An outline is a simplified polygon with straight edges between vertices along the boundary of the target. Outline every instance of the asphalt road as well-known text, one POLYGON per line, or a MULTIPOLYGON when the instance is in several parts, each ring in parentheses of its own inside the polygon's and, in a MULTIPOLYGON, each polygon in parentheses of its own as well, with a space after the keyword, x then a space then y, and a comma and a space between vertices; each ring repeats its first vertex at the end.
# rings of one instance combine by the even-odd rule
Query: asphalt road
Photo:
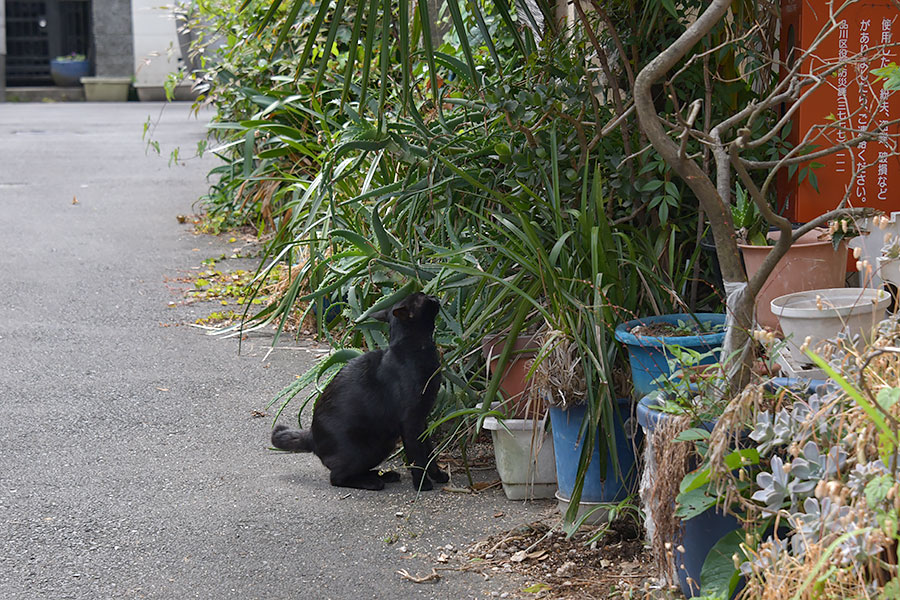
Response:
MULTIPOLYGON (((291 348, 269 353, 270 338, 249 338, 239 354, 237 342, 209 336, 184 324, 210 308, 198 305, 169 307, 182 299, 174 280, 197 269, 204 258, 232 253, 227 239, 198 236, 177 221, 206 189, 205 175, 214 164, 209 156, 170 167, 167 156, 175 146, 188 156, 205 133, 205 118, 190 117, 187 104, 0 104, 0 597, 4 599, 227 599, 490 598, 507 591, 514 598, 525 583, 500 573, 490 577, 445 569, 436 583, 416 584, 399 577, 397 570, 426 575, 447 543, 459 548, 547 513, 549 504, 508 502, 498 489, 472 496, 434 491, 416 499, 407 476, 381 493, 330 488, 325 468, 311 455, 284 455, 266 449, 271 419, 254 417, 272 395, 310 365, 315 354, 291 348), (148 118, 160 120, 153 133, 162 153, 147 153, 140 134, 148 118)), ((464 485, 463 476, 455 472, 452 483, 464 485)))

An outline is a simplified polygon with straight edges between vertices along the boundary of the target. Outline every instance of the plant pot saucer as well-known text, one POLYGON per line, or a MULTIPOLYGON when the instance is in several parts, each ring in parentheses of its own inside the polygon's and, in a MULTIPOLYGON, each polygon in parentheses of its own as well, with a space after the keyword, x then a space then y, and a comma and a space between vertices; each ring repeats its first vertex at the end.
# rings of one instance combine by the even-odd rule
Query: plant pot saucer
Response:
POLYGON ((827 380, 828 376, 821 368, 808 365, 799 364, 794 361, 788 349, 783 348, 776 351, 775 358, 777 364, 781 366, 784 376, 792 379, 813 380, 827 380))
MULTIPOLYGON (((580 519, 586 514, 591 513, 584 521, 584 524, 591 525, 597 525, 608 521, 610 503, 598 502, 589 502, 581 501, 576 516, 576 520, 580 519)), ((560 513, 565 516, 570 504, 570 499, 565 497, 559 490, 555 495, 560 513)))

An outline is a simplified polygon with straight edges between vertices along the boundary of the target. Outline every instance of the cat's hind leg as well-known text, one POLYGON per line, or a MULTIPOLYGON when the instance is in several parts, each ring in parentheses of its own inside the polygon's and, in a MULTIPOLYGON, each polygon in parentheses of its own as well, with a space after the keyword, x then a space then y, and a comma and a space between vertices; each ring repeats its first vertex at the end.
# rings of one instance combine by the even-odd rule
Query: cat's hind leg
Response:
POLYGON ((385 485, 384 481, 376 471, 366 471, 362 473, 352 473, 350 474, 332 470, 330 477, 331 486, 371 490, 375 491, 384 489, 385 485))
POLYGON ((375 470, 382 482, 390 483, 399 482, 401 478, 400 474, 395 471, 391 470, 381 471, 375 470))
POLYGON ((429 478, 436 483, 447 483, 449 480, 449 474, 439 469, 437 462, 437 457, 432 456, 428 463, 427 472, 429 478))

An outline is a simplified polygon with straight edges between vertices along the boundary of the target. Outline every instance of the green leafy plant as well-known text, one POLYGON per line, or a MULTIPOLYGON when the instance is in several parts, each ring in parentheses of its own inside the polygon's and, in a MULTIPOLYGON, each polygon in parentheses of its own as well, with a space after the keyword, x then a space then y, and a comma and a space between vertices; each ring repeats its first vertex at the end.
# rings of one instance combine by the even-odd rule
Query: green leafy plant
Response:
MULTIPOLYGON (((282 296, 258 312, 247 311, 239 330, 274 326, 280 336, 289 313, 297 308, 315 319, 319 336, 338 348, 383 346, 384 332, 364 322, 367 311, 419 288, 440 295, 444 303, 437 339, 445 350, 445 380, 435 420, 462 435, 497 395, 500 378, 487 376, 477 348, 484 334, 500 332, 512 339, 523 329, 546 327, 561 331, 576 347, 591 408, 585 426, 607 425, 619 357, 609 329, 623 318, 719 303, 700 283, 698 198, 658 152, 644 151, 645 141, 623 89, 632 90, 635 72, 664 45, 675 41, 685 29, 677 12, 657 1, 635 10, 616 4, 589 14, 578 12, 573 28, 557 28, 553 18, 538 19, 501 2, 448 3, 449 45, 431 38, 429 5, 423 0, 415 3, 247 2, 229 14, 226 2, 213 4, 225 42, 198 82, 202 99, 218 106, 211 151, 225 161, 215 172, 205 208, 226 223, 251 223, 269 235, 265 263, 257 278, 280 262, 288 266, 290 282, 282 296)), ((719 49, 718 64, 688 61, 682 66, 689 86, 673 88, 673 96, 653 91, 667 111, 675 111, 713 75, 736 81, 738 51, 719 49)), ((757 96, 753 89, 737 83, 711 96, 710 117, 731 114, 736 106, 757 96)), ((723 25, 702 46, 709 52, 730 34, 723 25)), ((704 152, 696 140, 685 138, 686 152, 704 152)), ((501 354, 498 374, 511 354, 509 348, 501 354)), ((541 2, 541 15, 551 17, 553 8, 541 2)), ((757 60, 750 51, 739 60, 757 60)), ((765 68, 752 76, 765 80, 765 68)))
POLYGON ((87 60, 86 56, 83 54, 72 52, 72 53, 55 57, 54 61, 66 63, 71 62, 83 62, 87 60))

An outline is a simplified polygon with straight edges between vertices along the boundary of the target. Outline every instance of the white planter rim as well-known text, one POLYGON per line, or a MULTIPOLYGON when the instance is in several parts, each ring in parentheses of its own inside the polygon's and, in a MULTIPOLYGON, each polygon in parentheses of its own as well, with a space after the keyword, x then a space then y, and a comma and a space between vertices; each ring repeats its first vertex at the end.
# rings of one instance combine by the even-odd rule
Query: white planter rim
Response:
POLYGON ((501 421, 494 417, 486 417, 483 422, 483 428, 487 430, 494 431, 508 430, 513 431, 531 430, 536 428, 542 430, 544 421, 542 420, 507 418, 501 421))
POLYGON ((79 79, 82 84, 106 84, 121 85, 130 84, 132 80, 131 77, 101 77, 94 76, 90 77, 83 77, 79 79))
POLYGON ((860 314, 879 309, 884 309, 890 301, 890 296, 886 291, 869 288, 827 288, 822 289, 798 292, 778 297, 771 301, 771 307, 772 313, 779 317, 784 317, 804 319, 819 319, 826 315, 846 316, 860 314), (822 310, 818 309, 817 297, 821 300, 822 310))

